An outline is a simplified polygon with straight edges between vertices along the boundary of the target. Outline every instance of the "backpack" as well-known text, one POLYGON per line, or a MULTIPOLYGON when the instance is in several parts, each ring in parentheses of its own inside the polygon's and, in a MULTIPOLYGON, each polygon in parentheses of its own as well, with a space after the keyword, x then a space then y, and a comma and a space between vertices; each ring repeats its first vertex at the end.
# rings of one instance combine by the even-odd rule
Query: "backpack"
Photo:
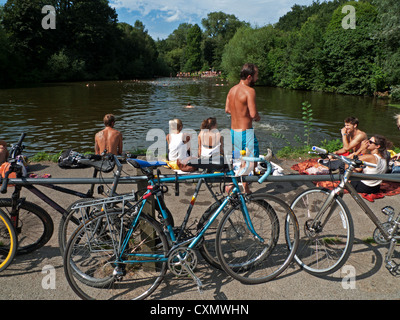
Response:
POLYGON ((88 165, 77 162, 79 161, 77 160, 86 159, 84 155, 75 151, 71 149, 66 149, 68 150, 63 151, 59 158, 58 159, 58 165, 59 167, 64 169, 73 168, 85 168, 89 167, 88 165))

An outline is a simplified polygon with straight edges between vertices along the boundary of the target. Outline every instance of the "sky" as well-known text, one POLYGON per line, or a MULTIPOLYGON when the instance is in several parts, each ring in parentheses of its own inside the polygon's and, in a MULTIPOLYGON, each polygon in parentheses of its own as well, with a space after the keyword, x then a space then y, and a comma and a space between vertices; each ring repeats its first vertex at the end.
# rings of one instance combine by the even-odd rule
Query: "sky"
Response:
MULTIPOLYGON (((301 5, 309 5, 313 3, 313 0, 109 0, 110 6, 115 8, 118 14, 118 18, 119 22, 125 22, 133 25, 137 19, 142 21, 151 37, 155 40, 167 38, 181 23, 185 23, 198 24, 202 29, 201 20, 207 18, 207 14, 211 12, 221 11, 227 14, 232 14, 242 21, 248 22, 254 27, 260 27, 278 22, 279 18, 291 10, 291 7, 296 4, 301 5)), ((6 0, 0 0, 0 5, 6 4, 6 0)))

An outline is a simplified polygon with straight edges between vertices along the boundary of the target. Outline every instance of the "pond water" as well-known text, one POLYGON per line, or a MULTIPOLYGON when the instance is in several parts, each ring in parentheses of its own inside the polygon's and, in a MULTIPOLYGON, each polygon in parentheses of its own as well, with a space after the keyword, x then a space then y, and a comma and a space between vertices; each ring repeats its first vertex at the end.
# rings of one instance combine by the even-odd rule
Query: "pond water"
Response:
MULTIPOLYGON (((117 117, 116 128, 123 133, 125 151, 148 148, 154 141, 146 141, 147 133, 152 129, 160 129, 167 133, 169 119, 180 118, 183 122, 184 128, 199 131, 201 121, 209 117, 216 117, 220 129, 229 129, 231 120, 224 112, 226 96, 230 87, 228 83, 215 79, 192 79, 162 78, 152 81, 118 81, 47 84, 26 88, 0 89, 0 139, 6 140, 10 144, 15 143, 22 132, 28 133, 24 143, 26 147, 25 153, 29 155, 39 152, 56 153, 69 147, 81 152, 94 151, 94 134, 104 127, 102 120, 105 114, 112 113, 117 117), (190 102, 195 107, 191 109, 184 108, 190 102)), ((262 153, 268 147, 277 150, 288 144, 298 145, 299 138, 304 142, 304 124, 302 118, 302 102, 308 101, 312 104, 313 116, 311 138, 314 145, 325 139, 339 138, 344 118, 354 115, 360 119, 360 128, 370 134, 378 133, 384 135, 396 145, 400 147, 400 134, 397 130, 393 117, 400 110, 388 106, 386 101, 372 98, 303 91, 297 91, 265 87, 256 87, 258 107, 262 120, 254 125, 262 153)))

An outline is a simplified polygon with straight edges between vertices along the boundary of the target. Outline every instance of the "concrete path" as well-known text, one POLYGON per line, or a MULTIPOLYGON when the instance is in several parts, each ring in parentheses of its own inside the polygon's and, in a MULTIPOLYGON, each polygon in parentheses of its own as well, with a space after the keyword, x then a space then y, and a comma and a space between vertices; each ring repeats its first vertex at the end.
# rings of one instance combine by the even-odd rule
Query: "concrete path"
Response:
MULTIPOLYGON (((310 275, 303 271, 294 263, 280 276, 271 282, 259 285, 244 285, 228 277, 224 273, 209 266, 199 257, 200 261, 197 272, 205 287, 204 293, 200 295, 192 279, 177 279, 169 273, 165 281, 149 299, 154 300, 274 300, 339 300, 346 299, 363 300, 400 299, 400 279, 391 275, 384 266, 385 247, 362 241, 371 236, 375 228, 350 197, 344 197, 353 217, 356 231, 353 251, 345 267, 330 276, 319 278, 310 275)), ((29 200, 45 208, 53 218, 55 228, 53 237, 45 247, 28 255, 18 256, 8 269, 0 274, 0 300, 74 300, 78 298, 69 287, 64 277, 63 262, 59 252, 57 238, 59 214, 27 191, 23 191, 24 196, 29 200)), ((195 186, 191 184, 185 184, 180 186, 181 196, 176 198, 172 184, 166 202, 178 223, 185 213, 195 186)), ((312 183, 291 183, 270 183, 259 186, 253 184, 252 189, 260 188, 266 191, 279 194, 287 203, 291 202, 296 194, 305 189, 313 186, 312 183)), ((42 163, 31 167, 36 174, 50 173, 53 178, 78 177, 91 177, 92 173, 91 169, 63 170, 51 163, 42 163)), ((381 218, 380 209, 388 204, 399 209, 399 196, 381 198, 369 204, 381 218)), ((203 190, 196 204, 192 219, 198 218, 212 202, 207 191, 203 190)), ((77 199, 46 188, 40 187, 52 198, 65 207, 77 199)), ((293 162, 281 162, 287 174, 293 162)), ((88 185, 72 186, 79 191, 87 191, 88 185)), ((134 174, 135 170, 124 165, 125 174, 134 174)), ((118 191, 128 191, 132 186, 124 185, 118 191)), ((8 198, 13 190, 9 190, 8 198)))

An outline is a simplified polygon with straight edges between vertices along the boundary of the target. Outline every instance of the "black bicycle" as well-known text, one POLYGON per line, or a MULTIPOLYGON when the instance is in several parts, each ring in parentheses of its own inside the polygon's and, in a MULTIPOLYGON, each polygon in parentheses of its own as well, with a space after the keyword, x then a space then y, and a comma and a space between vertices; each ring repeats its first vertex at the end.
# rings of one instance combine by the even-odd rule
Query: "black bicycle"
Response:
MULTIPOLYGON (((4 212, 8 214, 17 234, 18 240, 18 245, 17 254, 26 254, 42 247, 50 240, 54 230, 54 224, 50 215, 41 207, 21 197, 21 192, 22 188, 27 189, 62 215, 67 215, 69 210, 62 207, 33 185, 31 184, 17 184, 14 188, 11 198, 0 198, 0 207, 4 212)), ((23 140, 27 134, 23 133, 16 145, 12 145, 8 162, 10 163, 8 170, 3 174, 0 192, 6 194, 10 175, 15 172, 17 178, 25 178, 26 172, 22 159, 22 152, 24 149, 23 140)), ((95 158, 87 163, 95 168, 93 177, 96 177, 98 172, 106 170, 113 170, 115 163, 113 157, 102 157, 101 160, 95 158)), ((80 198, 88 199, 93 198, 94 188, 93 184, 87 193, 84 193, 58 186, 50 184, 43 184, 43 186, 60 192, 76 196, 80 198)), ((79 221, 72 220, 74 224, 78 225, 79 221)))

